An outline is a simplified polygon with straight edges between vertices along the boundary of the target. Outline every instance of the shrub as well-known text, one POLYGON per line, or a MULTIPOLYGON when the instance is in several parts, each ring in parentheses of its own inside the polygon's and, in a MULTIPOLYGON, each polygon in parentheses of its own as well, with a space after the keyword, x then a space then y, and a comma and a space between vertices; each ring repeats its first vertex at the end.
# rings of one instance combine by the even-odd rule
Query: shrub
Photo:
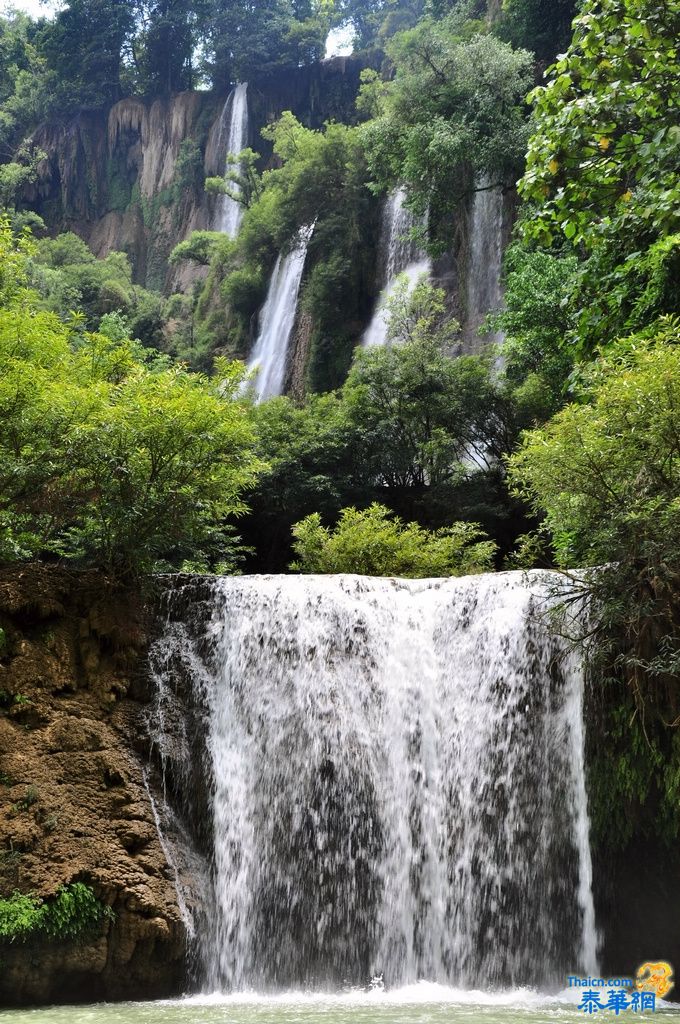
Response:
POLYGON ((23 893, 16 891, 8 899, 0 899, 0 942, 26 941, 32 938, 65 939, 76 939, 84 934, 104 918, 113 918, 113 911, 98 899, 90 886, 80 882, 76 882, 66 886, 60 886, 53 898, 46 901, 32 893, 23 893))
POLYGON ((608 651, 627 680, 642 713, 648 700, 671 703, 664 713, 676 720, 676 698, 668 696, 675 688, 680 667, 680 617, 677 599, 680 582, 680 349, 677 343, 678 323, 666 317, 652 340, 637 336, 618 343, 609 356, 586 370, 581 404, 569 404, 544 427, 525 434, 521 448, 510 460, 511 478, 518 493, 529 499, 550 533, 560 567, 586 569, 578 577, 599 611, 601 650, 608 651))
POLYGON ((380 504, 375 503, 362 512, 354 508, 342 509, 337 527, 331 531, 323 527, 318 512, 310 515, 293 527, 297 560, 290 567, 301 572, 322 573, 354 573, 373 576, 396 576, 419 578, 454 576, 490 571, 496 544, 486 539, 477 524, 459 523, 434 531, 425 530, 416 523, 405 523, 380 504))

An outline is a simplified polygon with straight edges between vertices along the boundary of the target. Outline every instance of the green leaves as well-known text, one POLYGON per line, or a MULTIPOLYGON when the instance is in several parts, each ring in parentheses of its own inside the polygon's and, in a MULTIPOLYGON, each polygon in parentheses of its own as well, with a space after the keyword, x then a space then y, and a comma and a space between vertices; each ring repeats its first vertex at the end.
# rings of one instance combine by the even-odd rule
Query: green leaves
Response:
POLYGON ((540 62, 548 62, 554 59, 555 54, 567 46, 571 35, 570 26, 578 5, 574 0, 503 0, 501 17, 496 29, 503 39, 508 39, 514 46, 521 46, 533 51, 540 62))
POLYGON ((113 911, 98 899, 90 886, 80 882, 60 887, 51 899, 44 901, 33 893, 23 893, 16 891, 8 899, 0 899, 0 942, 26 941, 33 938, 47 937, 52 940, 76 939, 105 918, 113 918, 113 911))
POLYGON ((585 645, 594 684, 605 691, 600 701, 598 734, 607 734, 613 743, 595 752, 591 778, 596 833, 600 842, 625 844, 633 833, 647 829, 651 835, 676 840, 680 827, 678 800, 677 686, 680 661, 680 622, 677 596, 680 591, 680 357, 678 321, 668 317, 657 324, 653 337, 634 335, 611 346, 608 355, 580 372, 581 404, 569 404, 544 427, 525 434, 520 450, 510 459, 510 476, 517 493, 530 501, 551 537, 559 565, 568 570, 566 587, 571 596, 585 597, 593 613, 585 645))
POLYGON ((647 229, 664 232, 679 223, 678 202, 680 195, 676 174, 678 150, 675 121, 680 95, 676 64, 677 40, 680 30, 680 3, 676 0, 660 5, 649 0, 601 1, 588 0, 575 22, 575 39, 567 53, 550 69, 548 86, 532 91, 535 130, 529 144, 526 173, 519 187, 526 200, 536 204, 538 215, 525 223, 524 235, 543 243, 558 227, 569 240, 591 250, 600 243, 604 228, 608 237, 623 236, 643 220, 647 229), (553 161, 560 167, 558 173, 550 167, 553 161))
POLYGON ((318 131, 304 127, 290 111, 286 111, 262 133, 272 143, 278 165, 256 176, 254 152, 247 150, 239 156, 246 159, 241 171, 226 178, 239 183, 240 197, 247 205, 237 241, 228 245, 208 243, 206 236, 196 235, 176 248, 174 258, 207 258, 213 252, 211 271, 197 307, 198 320, 205 322, 213 344, 226 341, 230 351, 244 356, 250 348, 253 319, 265 298, 266 282, 279 252, 288 248, 302 225, 316 223, 309 249, 306 275, 300 304, 313 323, 307 367, 308 383, 312 390, 327 390, 338 385, 346 374, 360 319, 365 313, 377 224, 377 209, 366 186, 368 174, 360 129, 330 122, 318 131))
MULTIPOLYGON (((0 559, 8 561, 50 553, 127 576, 180 564, 197 549, 218 559, 229 518, 245 511, 241 495, 260 471, 249 407, 237 397, 245 368, 217 360, 213 379, 189 372, 183 365, 172 365, 130 341, 118 322, 106 323, 108 334, 86 334, 78 322, 68 326, 51 313, 36 312, 29 293, 13 292, 8 281, 6 293, 14 296, 8 308, 0 309, 0 559)), ((0 234, 0 263, 3 249, 21 265, 22 254, 16 250, 8 228, 0 234)))
POLYGON ((528 209, 520 230, 526 245, 548 248, 565 243, 580 258, 581 266, 569 300, 574 323, 569 339, 578 355, 587 357, 627 331, 640 330, 660 315, 678 311, 677 290, 670 284, 676 269, 667 252, 667 282, 659 282, 659 245, 680 231, 680 184, 677 172, 680 155, 680 131, 676 123, 680 99, 680 83, 677 73, 677 40, 680 33, 680 0, 659 5, 649 0, 587 0, 576 22, 573 44, 548 72, 548 84, 532 92, 534 130, 530 140, 525 174, 519 187, 528 209), (655 285, 646 277, 654 264, 655 285))
POLYGON ((99 900, 90 886, 80 882, 76 882, 66 886, 60 886, 54 898, 43 904, 39 909, 40 918, 39 931, 43 931, 52 939, 76 939, 104 918, 113 919, 114 915, 113 911, 99 900))
POLYGON ((438 331, 436 312, 439 292, 423 284, 403 306, 397 294, 388 333, 397 344, 358 352, 343 389, 343 400, 353 425, 360 430, 375 479, 392 488, 435 486, 465 476, 464 466, 490 466, 504 450, 511 427, 509 412, 500 389, 492 380, 488 363, 476 357, 451 358, 444 354, 444 346, 450 343, 451 321, 438 331))
POLYGON ((297 557, 291 568, 301 572, 326 573, 356 573, 365 575, 421 578, 451 576, 482 572, 491 570, 496 545, 486 539, 477 524, 459 523, 434 531, 425 530, 416 523, 405 523, 384 506, 375 503, 362 512, 350 507, 342 510, 337 525, 333 531, 324 528, 317 512, 293 526, 295 553, 297 557))
POLYGON ((269 463, 249 500, 254 513, 245 521, 246 540, 257 545, 261 561, 268 570, 281 571, 289 564, 290 528, 311 512, 319 514, 323 523, 335 523, 343 507, 365 508, 373 503, 391 507, 407 521, 415 520, 428 527, 447 527, 459 519, 484 522, 486 530, 502 529, 508 506, 498 462, 516 436, 512 412, 501 384, 495 379, 488 358, 447 356, 458 326, 448 318, 441 291, 422 281, 410 296, 402 289, 390 304, 389 345, 358 351, 344 387, 333 393, 310 396, 302 406, 282 398, 261 404, 255 412, 261 454, 269 463))
POLYGON ((588 404, 571 404, 557 414, 547 426, 525 434, 521 449, 510 459, 510 472, 516 488, 531 500, 538 513, 543 513, 554 537, 559 563, 566 567, 591 566, 618 561, 632 567, 640 559, 651 564, 661 559, 670 566, 680 564, 680 509, 676 498, 680 490, 680 348, 677 344, 677 324, 670 320, 659 325, 656 338, 633 337, 613 348, 609 356, 584 372, 583 385, 588 404))
POLYGON ((532 82, 532 58, 526 50, 515 50, 489 34, 476 34, 466 39, 464 26, 454 14, 441 22, 424 17, 413 30, 398 34, 388 47, 397 75, 381 99, 383 113, 364 127, 369 164, 376 186, 387 190, 397 182, 406 182, 413 205, 420 213, 430 209, 431 228, 436 236, 438 223, 468 194, 473 178, 486 173, 502 183, 516 179, 528 138, 524 97, 532 82))
POLYGON ((526 425, 549 418, 563 403, 574 361, 573 347, 568 340, 573 327, 573 314, 568 304, 574 288, 578 264, 576 256, 526 250, 516 244, 507 251, 505 261, 506 278, 505 309, 490 318, 490 329, 503 331, 505 338, 502 349, 507 384, 511 390, 519 420, 526 425))

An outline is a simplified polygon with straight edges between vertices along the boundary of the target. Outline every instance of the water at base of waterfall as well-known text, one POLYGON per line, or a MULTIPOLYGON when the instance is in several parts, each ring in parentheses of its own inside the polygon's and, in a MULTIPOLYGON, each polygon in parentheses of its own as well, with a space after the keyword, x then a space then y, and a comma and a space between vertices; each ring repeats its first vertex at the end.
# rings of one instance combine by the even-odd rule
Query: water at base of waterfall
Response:
MULTIPOLYGON (((597 956, 583 760, 582 675, 578 661, 546 627, 550 574, 505 573, 446 580, 395 580, 354 577, 245 577, 188 581, 169 594, 168 623, 153 655, 161 707, 178 687, 191 695, 202 732, 177 756, 201 781, 211 827, 210 884, 198 929, 205 990, 363 987, 378 973, 390 988, 423 980, 470 988, 558 984, 568 971, 595 971, 597 956)), ((160 715, 158 749, 170 746, 160 715)))
MULTIPOLYGON (((478 990, 465 992, 424 984, 394 991, 353 992, 323 996, 292 992, 270 997, 248 993, 229 996, 212 995, 150 1003, 103 1004, 78 1007, 53 1007, 28 1011, 0 1011, 0 1024, 21 1024, 30 1016, 31 1024, 182 1024, 580 1024, 587 1018, 577 1007, 576 998, 567 990, 552 996, 527 989, 492 993, 484 992, 481 983, 478 990)), ((634 1014, 636 1024, 664 1021, 670 1024, 680 1020, 680 1011, 668 1005, 654 1013, 634 1014)))

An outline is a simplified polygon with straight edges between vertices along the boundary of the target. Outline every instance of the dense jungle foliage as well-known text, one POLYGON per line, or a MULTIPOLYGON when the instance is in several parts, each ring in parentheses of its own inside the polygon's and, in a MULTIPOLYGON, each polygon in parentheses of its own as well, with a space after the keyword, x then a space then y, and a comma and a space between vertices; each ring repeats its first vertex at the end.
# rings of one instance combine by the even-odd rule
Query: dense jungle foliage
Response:
MULTIPOLYGON (((680 318, 680 79, 677 72, 680 0, 506 0, 501 4, 456 0, 272 0, 257 5, 222 0, 69 0, 52 20, 9 14, 0 21, 0 197, 6 212, 0 237, 0 476, 0 553, 3 561, 64 559, 130 576, 160 569, 350 571, 438 575, 505 567, 560 567, 569 601, 589 598, 597 625, 588 639, 592 672, 612 698, 603 712, 612 747, 596 756, 595 823, 608 842, 625 842, 635 823, 674 840, 680 831, 680 690, 680 318), (194 292, 167 297, 137 286, 127 256, 115 252, 100 260, 73 233, 50 238, 24 198, 42 157, 30 140, 39 121, 106 106, 123 95, 157 96, 195 87, 221 89, 319 62, 330 30, 344 28, 365 60, 355 107, 347 121, 313 129, 286 111, 206 189, 236 195, 245 212, 237 239, 204 230, 178 242, 172 265, 205 268, 194 292), (505 306, 487 325, 504 336, 501 351, 459 356, 461 335, 444 279, 397 289, 389 307, 388 345, 366 351, 356 345, 372 309, 380 199, 399 186, 420 222, 419 242, 444 267, 476 190, 518 187, 517 224, 504 263, 505 306), (315 224, 299 305, 310 331, 304 378, 295 395, 252 404, 241 368, 274 263, 302 226, 315 224)), ((197 163, 187 148, 184 171, 197 163)))

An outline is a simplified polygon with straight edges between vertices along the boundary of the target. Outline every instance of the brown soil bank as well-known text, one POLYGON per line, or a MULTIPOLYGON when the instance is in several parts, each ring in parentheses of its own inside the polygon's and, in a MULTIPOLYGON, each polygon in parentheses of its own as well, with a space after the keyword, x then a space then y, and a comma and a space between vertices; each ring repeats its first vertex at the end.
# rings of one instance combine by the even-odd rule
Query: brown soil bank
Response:
POLYGON ((138 597, 116 591, 102 575, 35 566, 0 571, 0 771, 0 896, 6 898, 16 891, 50 898, 62 884, 86 882, 114 913, 84 939, 0 943, 0 1003, 5 1005, 163 997, 178 993, 184 985, 185 939, 172 876, 160 843, 144 778, 143 714, 147 697, 143 674, 146 639, 144 608, 138 597))

